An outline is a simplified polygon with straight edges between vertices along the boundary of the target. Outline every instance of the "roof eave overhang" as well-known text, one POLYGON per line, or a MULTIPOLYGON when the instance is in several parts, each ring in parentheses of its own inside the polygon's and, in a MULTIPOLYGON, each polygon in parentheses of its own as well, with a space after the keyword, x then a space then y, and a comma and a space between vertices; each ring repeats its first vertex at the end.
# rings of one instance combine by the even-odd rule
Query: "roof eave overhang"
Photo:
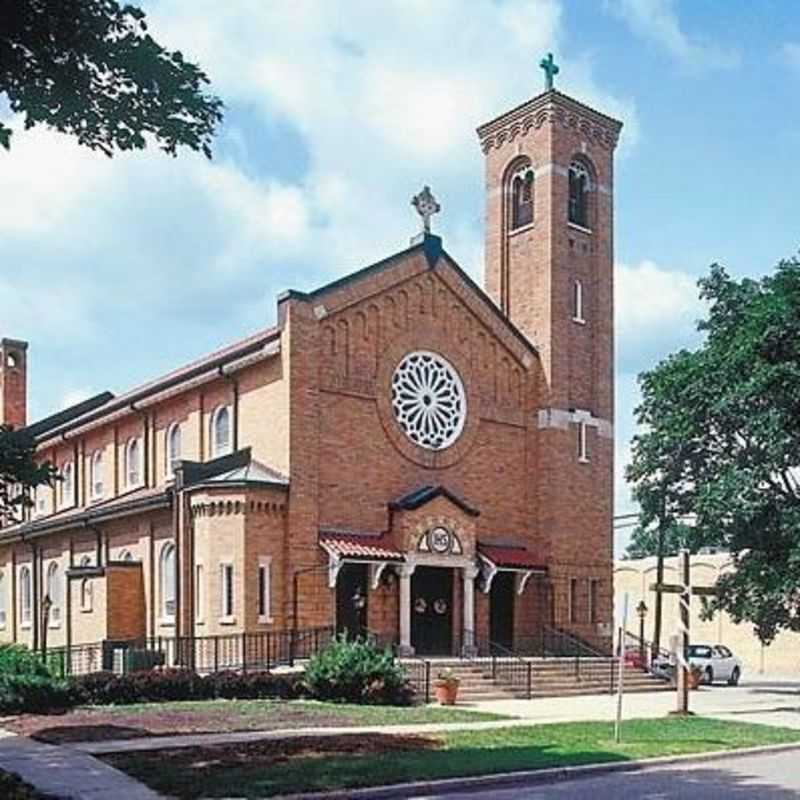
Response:
MULTIPOLYGON (((66 519, 33 521, 9 532, 8 540, 20 539, 27 540, 59 531, 83 527, 128 516, 142 512, 172 507, 172 492, 168 489, 162 494, 156 495, 151 497, 138 499, 106 509, 101 508, 89 509, 83 513, 77 514, 66 519)), ((0 540, 5 539, 0 531, 0 540)))

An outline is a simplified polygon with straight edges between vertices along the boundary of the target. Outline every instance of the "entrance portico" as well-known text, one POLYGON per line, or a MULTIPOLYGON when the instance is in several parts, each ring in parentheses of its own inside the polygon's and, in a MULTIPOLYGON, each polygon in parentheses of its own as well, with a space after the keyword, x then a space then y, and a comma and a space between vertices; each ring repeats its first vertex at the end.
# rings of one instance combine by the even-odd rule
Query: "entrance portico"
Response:
MULTIPOLYGON (((482 640, 490 640, 512 650, 517 625, 515 607, 530 600, 520 601, 531 576, 547 572, 524 547, 477 544, 477 510, 442 487, 424 487, 389 504, 391 529, 380 535, 330 531, 320 533, 320 544, 329 556, 329 586, 336 591, 336 629, 355 635, 369 631, 396 645, 400 655, 433 655, 472 654, 482 640)), ((535 612, 520 614, 521 625, 535 618, 535 612)))

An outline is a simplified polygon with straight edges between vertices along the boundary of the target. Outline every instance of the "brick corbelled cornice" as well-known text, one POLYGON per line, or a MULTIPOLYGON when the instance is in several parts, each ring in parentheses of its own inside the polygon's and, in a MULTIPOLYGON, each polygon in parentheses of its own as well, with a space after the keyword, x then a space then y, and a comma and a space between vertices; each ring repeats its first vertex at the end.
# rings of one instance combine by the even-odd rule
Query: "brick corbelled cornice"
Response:
POLYGON ((606 149, 615 149, 622 123, 583 104, 553 89, 536 97, 481 126, 477 130, 483 152, 487 154, 493 147, 498 148, 508 141, 512 141, 519 135, 524 135, 532 128, 537 129, 545 124, 558 125, 578 131, 606 149))

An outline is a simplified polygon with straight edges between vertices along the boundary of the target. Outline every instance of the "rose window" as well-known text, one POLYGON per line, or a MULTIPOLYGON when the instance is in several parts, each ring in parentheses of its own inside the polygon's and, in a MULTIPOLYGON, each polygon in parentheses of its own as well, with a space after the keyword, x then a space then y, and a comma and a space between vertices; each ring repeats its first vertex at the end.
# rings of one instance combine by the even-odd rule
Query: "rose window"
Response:
POLYGON ((395 417, 400 426, 412 441, 423 448, 437 450, 448 447, 458 438, 463 429, 466 416, 466 399, 463 385, 455 369, 442 357, 432 352, 421 351, 408 354, 396 368, 392 380, 392 404, 395 417))

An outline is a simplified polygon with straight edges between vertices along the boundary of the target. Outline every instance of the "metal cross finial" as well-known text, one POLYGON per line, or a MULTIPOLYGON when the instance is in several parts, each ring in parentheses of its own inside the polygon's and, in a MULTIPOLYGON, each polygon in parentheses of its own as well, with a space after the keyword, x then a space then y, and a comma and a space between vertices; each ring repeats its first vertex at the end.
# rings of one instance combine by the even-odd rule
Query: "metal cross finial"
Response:
POLYGON ((426 185, 421 192, 413 197, 411 203, 415 208, 417 212, 423 220, 423 232, 426 234, 430 233, 430 219, 433 214, 437 213, 442 209, 432 194, 428 185, 426 185))
POLYGON ((554 60, 552 53, 548 53, 546 58, 542 58, 539 65, 545 72, 545 91, 551 91, 554 87, 554 76, 559 73, 559 69, 554 60))

